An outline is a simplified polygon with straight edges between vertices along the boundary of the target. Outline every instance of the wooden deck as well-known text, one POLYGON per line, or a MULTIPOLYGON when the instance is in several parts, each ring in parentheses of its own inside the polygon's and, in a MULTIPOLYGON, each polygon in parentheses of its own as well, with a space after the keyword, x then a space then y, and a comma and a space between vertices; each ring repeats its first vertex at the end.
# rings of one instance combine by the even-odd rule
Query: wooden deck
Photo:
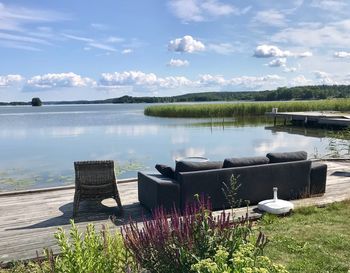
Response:
MULTIPOLYGON (((14 260, 19 260, 28 259, 36 257, 36 250, 41 254, 44 247, 50 247, 57 251, 53 235, 57 228, 61 226, 65 229, 69 229, 69 221, 72 215, 72 203, 74 190, 71 186, 70 188, 52 190, 50 191, 35 191, 27 193, 6 195, 0 193, 0 261, 7 262, 14 260)), ((131 182, 118 185, 125 212, 123 216, 118 216, 112 221, 109 216, 117 211, 115 201, 109 198, 102 203, 106 206, 89 202, 82 202, 76 222, 82 230, 88 222, 95 223, 96 227, 100 228, 102 224, 108 224, 112 229, 119 228, 122 224, 127 222, 131 217, 135 220, 141 220, 143 215, 148 218, 150 214, 139 205, 137 198, 137 182, 131 182)), ((292 201, 296 207, 312 205, 321 205, 350 198, 350 161, 327 161, 328 167, 327 187, 325 196, 292 201)), ((252 206, 249 210, 250 215, 254 218, 261 217, 260 213, 256 211, 256 207, 252 206)), ((237 209, 237 216, 245 213, 247 209, 237 209)))

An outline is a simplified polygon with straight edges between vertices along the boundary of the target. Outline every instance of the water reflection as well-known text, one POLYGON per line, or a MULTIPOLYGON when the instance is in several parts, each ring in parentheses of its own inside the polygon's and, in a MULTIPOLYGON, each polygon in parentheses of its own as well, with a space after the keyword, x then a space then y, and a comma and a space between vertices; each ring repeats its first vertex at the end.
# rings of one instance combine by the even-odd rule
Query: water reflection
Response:
POLYGON ((235 157, 263 155, 271 151, 283 151, 306 150, 311 155, 316 147, 321 152, 326 149, 320 141, 320 131, 313 133, 308 130, 305 137, 303 132, 287 129, 271 128, 272 123, 264 117, 260 118, 228 119, 206 119, 160 118, 143 116, 144 105, 94 105, 46 106, 37 108, 29 107, 0 107, 0 123, 2 127, 0 134, 0 147, 2 154, 0 161, 0 190, 54 186, 72 183, 74 177, 73 162, 77 160, 90 160, 111 159, 121 166, 126 166, 124 171, 119 174, 118 178, 136 177, 137 170, 153 170, 155 163, 161 163, 173 166, 175 158, 191 156, 203 156, 213 160, 222 160, 228 157, 235 157), (18 171, 11 171, 14 167, 18 171))
POLYGON ((206 156, 206 151, 204 147, 187 147, 189 148, 181 149, 177 150, 172 152, 172 158, 174 161, 179 158, 188 157, 198 156, 202 157, 206 156))

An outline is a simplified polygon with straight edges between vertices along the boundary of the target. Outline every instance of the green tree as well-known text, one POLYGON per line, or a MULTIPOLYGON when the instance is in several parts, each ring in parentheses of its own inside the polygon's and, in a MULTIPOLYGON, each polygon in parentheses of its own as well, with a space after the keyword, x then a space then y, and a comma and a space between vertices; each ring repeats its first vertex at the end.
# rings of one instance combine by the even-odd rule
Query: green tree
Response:
POLYGON ((32 98, 31 105, 34 106, 41 106, 42 104, 42 100, 41 102, 40 98, 36 97, 34 98, 32 98))

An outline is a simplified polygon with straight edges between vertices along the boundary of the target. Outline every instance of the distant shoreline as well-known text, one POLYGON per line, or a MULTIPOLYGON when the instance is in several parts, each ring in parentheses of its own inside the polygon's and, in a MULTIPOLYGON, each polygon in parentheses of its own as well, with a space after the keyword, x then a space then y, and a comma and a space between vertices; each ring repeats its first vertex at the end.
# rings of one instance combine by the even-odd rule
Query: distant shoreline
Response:
MULTIPOLYGON (((86 100, 64 101, 42 101, 43 105, 53 105, 86 104, 110 104, 139 103, 170 103, 193 102, 208 102, 241 101, 278 101, 301 100, 319 100, 333 98, 350 98, 350 85, 319 85, 315 86, 282 87, 275 90, 255 91, 231 91, 209 92, 190 93, 182 95, 163 97, 135 97, 126 95, 118 98, 111 98, 103 100, 86 100)), ((0 102, 0 106, 32 105, 30 101, 26 102, 16 101, 11 102, 0 102)))

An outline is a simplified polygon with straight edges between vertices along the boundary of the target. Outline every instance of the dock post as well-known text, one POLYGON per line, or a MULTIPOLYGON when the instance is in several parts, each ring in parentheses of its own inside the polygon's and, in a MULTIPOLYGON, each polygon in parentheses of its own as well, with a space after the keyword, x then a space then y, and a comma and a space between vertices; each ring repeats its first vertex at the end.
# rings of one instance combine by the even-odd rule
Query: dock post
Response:
POLYGON ((274 126, 276 126, 276 115, 274 115, 274 126))
POLYGON ((284 126, 286 126, 286 122, 287 122, 285 117, 284 120, 284 126))

